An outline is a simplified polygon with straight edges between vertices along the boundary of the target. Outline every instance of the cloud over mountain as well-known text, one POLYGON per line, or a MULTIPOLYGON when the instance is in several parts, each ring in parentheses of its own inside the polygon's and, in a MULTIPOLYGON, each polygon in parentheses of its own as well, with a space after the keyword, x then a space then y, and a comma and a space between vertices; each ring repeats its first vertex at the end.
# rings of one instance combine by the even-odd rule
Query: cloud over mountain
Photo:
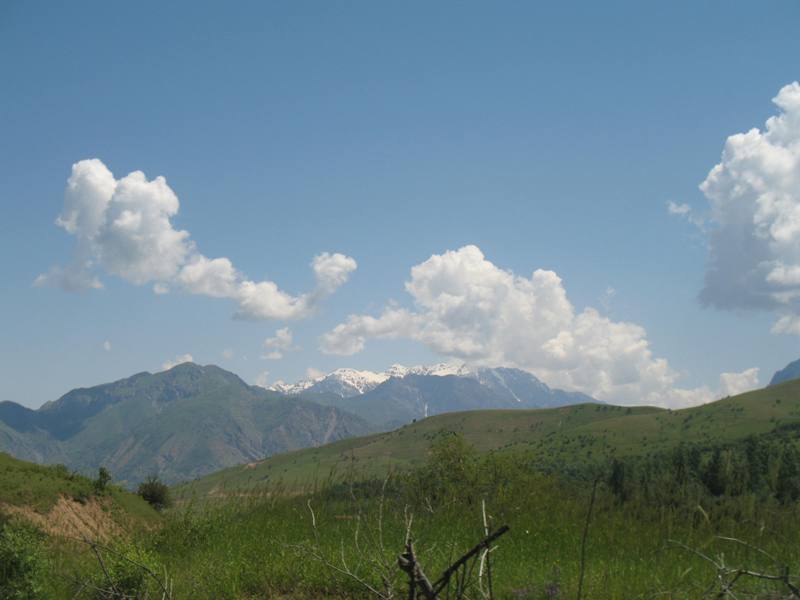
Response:
POLYGON ((370 338, 417 340, 438 354, 479 365, 516 367, 532 372, 551 386, 582 391, 600 399, 615 402, 680 406, 710 401, 722 393, 705 387, 690 389, 674 388, 679 376, 664 359, 653 356, 644 328, 634 323, 613 321, 590 307, 578 312, 568 298, 561 279, 554 271, 537 269, 530 277, 520 276, 496 266, 475 245, 433 256, 411 269, 411 279, 404 285, 414 302, 413 310, 389 304, 379 316, 352 315, 321 338, 321 350, 331 354, 348 355, 361 351, 370 338))
POLYGON ((710 172, 700 187, 710 203, 710 252, 701 299, 705 304, 723 309, 761 309, 775 312, 779 317, 772 331, 800 334, 800 83, 795 82, 782 88, 773 100, 779 110, 778 114, 768 119, 763 130, 755 129, 730 136, 726 141, 721 160, 710 172))
POLYGON ((283 291, 272 281, 253 281, 237 270, 227 257, 209 258, 199 252, 188 231, 175 229, 170 219, 179 212, 179 199, 161 175, 150 181, 141 171, 135 171, 119 179, 97 158, 74 163, 67 185, 63 210, 55 223, 76 238, 72 259, 66 266, 57 266, 36 278, 35 285, 54 285, 69 291, 103 287, 97 273, 104 272, 138 285, 153 284, 155 293, 167 293, 172 287, 189 293, 233 300, 237 305, 236 317, 250 320, 303 318, 312 313, 318 302, 337 290, 357 267, 355 260, 342 254, 320 253, 311 263, 317 285, 312 291, 295 296, 283 291))
POLYGON ((276 331, 274 336, 266 339, 263 344, 266 353, 261 358, 272 360, 278 360, 284 357, 284 353, 294 350, 293 341, 293 336, 292 332, 287 326, 276 331))

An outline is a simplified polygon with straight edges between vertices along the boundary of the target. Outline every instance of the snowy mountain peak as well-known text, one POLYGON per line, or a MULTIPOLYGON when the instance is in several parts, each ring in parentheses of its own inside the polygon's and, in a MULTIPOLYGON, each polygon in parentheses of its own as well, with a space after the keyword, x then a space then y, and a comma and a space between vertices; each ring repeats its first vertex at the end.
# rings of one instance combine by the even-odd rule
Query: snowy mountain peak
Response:
POLYGON ((359 370, 348 368, 339 368, 328 374, 290 384, 279 381, 271 385, 268 389, 289 395, 304 393, 332 393, 344 397, 360 395, 372 390, 390 377, 390 375, 364 370, 359 370))
POLYGON ((336 381, 342 386, 353 390, 360 394, 370 391, 389 378, 389 375, 382 373, 377 373, 366 370, 361 371, 349 368, 339 368, 323 378, 323 381, 336 381))
POLYGON ((444 376, 477 377, 481 370, 475 371, 464 364, 452 363, 439 363, 432 365, 423 365, 408 367, 397 364, 393 365, 384 372, 378 373, 366 370, 358 370, 350 368, 339 368, 326 375, 304 380, 291 384, 280 381, 274 383, 267 389, 288 395, 294 395, 304 393, 332 393, 344 398, 361 395, 374 389, 382 383, 391 378, 403 378, 410 375, 429 376, 444 376))
POLYGON ((307 380, 303 380, 295 383, 287 383, 281 380, 278 380, 266 388, 286 395, 295 395, 303 392, 310 387, 313 386, 316 380, 311 379, 307 380))

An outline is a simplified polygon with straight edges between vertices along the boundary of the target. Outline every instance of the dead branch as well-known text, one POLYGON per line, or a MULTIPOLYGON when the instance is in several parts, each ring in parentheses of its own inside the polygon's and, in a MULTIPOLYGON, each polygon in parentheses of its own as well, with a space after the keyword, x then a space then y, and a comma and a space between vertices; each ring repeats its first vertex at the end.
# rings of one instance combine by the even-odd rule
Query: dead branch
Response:
POLYGON ((126 596, 117 590, 99 550, 115 556, 131 564, 140 569, 149 577, 156 582, 162 593, 162 600, 168 600, 173 598, 172 584, 168 578, 166 572, 163 580, 147 566, 139 562, 116 550, 85 537, 80 537, 67 536, 67 539, 71 539, 88 545, 96 557, 105 576, 109 583, 111 591, 114 595, 122 598, 126 596))
MULTIPOLYGON (((720 590, 715 597, 721 599, 727 596, 736 598, 733 588, 735 584, 745 577, 778 583, 782 583, 794 598, 800 599, 800 588, 792 580, 788 566, 781 567, 781 573, 777 574, 740 567, 730 567, 725 564, 724 555, 720 555, 716 560, 705 554, 680 542, 673 540, 668 540, 669 543, 689 551, 714 566, 716 570, 716 576, 720 584, 720 590)), ((736 542, 757 551, 777 563, 773 557, 764 551, 748 543, 736 538, 717 536, 720 540, 736 542)))
POLYGON ((441 577, 435 582, 434 587, 437 594, 446 587, 453 574, 469 560, 478 554, 481 550, 490 548, 492 542, 499 538, 509 530, 509 526, 505 525, 487 536, 471 549, 463 555, 444 571, 441 577))

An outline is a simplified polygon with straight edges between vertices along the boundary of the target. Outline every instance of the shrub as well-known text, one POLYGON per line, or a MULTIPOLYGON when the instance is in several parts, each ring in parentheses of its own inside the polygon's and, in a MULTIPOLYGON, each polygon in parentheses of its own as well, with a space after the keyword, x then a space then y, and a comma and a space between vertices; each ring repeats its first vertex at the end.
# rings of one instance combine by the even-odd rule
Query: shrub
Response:
POLYGON ((7 522, 0 524, 0 598, 11 600, 27 600, 41 597, 43 577, 46 572, 46 559, 43 547, 43 535, 30 525, 7 522))
POLYGON ((99 565, 92 578, 91 585, 97 598, 146 598, 160 587, 153 577, 163 572, 153 553, 126 542, 118 542, 111 548, 98 550, 103 562, 99 565))
POLYGON ((101 494, 105 492, 109 483, 111 480, 111 475, 109 471, 104 467, 100 467, 98 470, 98 477, 93 482, 93 486, 96 493, 101 494))
POLYGON ((171 506, 172 503, 168 486, 162 482, 156 475, 150 475, 147 479, 138 486, 137 493, 151 505, 156 509, 160 511, 171 506))

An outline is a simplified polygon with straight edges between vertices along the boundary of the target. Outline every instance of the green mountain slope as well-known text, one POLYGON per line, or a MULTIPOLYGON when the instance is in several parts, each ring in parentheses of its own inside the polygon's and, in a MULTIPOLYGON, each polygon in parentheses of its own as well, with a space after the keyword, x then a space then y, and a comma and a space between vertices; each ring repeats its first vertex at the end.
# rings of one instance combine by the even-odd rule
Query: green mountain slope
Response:
POLYGON ((608 460, 610 456, 641 455, 668 449, 682 443, 710 444, 731 441, 800 423, 800 381, 792 381, 698 407, 675 411, 646 407, 629 408, 587 404, 553 409, 477 411, 439 415, 408 425, 387 433, 346 440, 325 446, 275 456, 255 464, 230 468, 182 486, 176 491, 182 495, 213 495, 235 490, 280 482, 291 487, 305 486, 326 478, 332 472, 342 475, 349 472, 366 477, 384 475, 389 469, 410 467, 424 460, 432 440, 446 432, 458 432, 479 451, 525 452, 543 464, 557 467, 571 464, 608 460))
POLYGON ((110 384, 75 390, 34 412, 6 402, 0 409, 0 449, 37 461, 58 461, 82 472, 92 473, 101 465, 107 467, 117 480, 135 484, 154 472, 170 483, 203 475, 235 464, 262 459, 270 454, 316 445, 367 432, 369 427, 361 420, 338 409, 303 400, 283 397, 248 385, 235 375, 217 367, 186 363, 162 373, 144 373, 110 384))

